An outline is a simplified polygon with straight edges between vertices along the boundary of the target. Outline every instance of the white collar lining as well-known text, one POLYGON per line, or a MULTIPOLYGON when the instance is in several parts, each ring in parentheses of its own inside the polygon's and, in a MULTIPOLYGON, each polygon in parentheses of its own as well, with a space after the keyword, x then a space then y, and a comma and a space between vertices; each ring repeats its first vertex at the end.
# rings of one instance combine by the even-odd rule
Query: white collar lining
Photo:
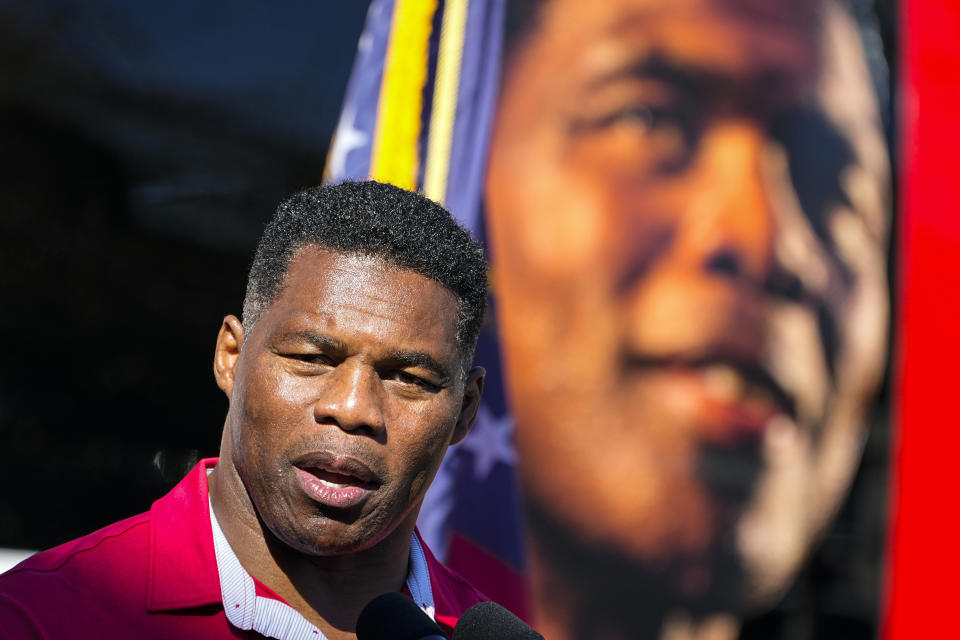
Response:
MULTIPOLYGON (((327 640, 326 635, 289 605, 281 601, 256 595, 254 580, 245 570, 223 534, 210 502, 210 517, 224 609, 227 618, 232 625, 243 630, 252 629, 265 636, 281 640, 327 640)), ((410 568, 406 583, 413 599, 431 619, 435 619, 435 609, 429 573, 424 552, 416 533, 411 536, 410 555, 410 568)))

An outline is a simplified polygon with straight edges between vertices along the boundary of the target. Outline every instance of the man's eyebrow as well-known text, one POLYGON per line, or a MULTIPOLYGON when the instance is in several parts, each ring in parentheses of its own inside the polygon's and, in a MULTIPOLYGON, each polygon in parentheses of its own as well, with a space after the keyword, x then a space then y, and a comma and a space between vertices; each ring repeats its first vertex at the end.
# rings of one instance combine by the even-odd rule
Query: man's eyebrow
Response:
POLYGON ((447 368, 427 353, 419 351, 399 350, 395 350, 388 353, 382 360, 395 365, 410 367, 423 367, 430 371, 445 383, 449 380, 450 374, 447 368))
POLYGON ((309 330, 301 330, 283 334, 279 337, 281 341, 301 341, 310 343, 319 349, 334 351, 339 352, 346 351, 346 345, 341 340, 309 330))
MULTIPOLYGON (((421 367, 425 368, 442 380, 443 384, 450 380, 450 373, 447 367, 425 352, 399 349, 389 351, 380 360, 393 366, 410 367, 421 367)), ((280 341, 300 341, 307 342, 322 350, 343 353, 348 350, 346 344, 338 339, 308 330, 300 330, 284 334, 280 337, 280 341)))

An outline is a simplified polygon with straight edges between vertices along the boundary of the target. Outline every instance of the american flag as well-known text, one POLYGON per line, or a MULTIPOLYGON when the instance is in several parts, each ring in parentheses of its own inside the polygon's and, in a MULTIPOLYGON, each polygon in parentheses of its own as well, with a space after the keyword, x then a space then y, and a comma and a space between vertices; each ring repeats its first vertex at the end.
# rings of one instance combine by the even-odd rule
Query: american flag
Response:
MULTIPOLYGON (((505 0, 373 0, 368 12, 327 165, 325 182, 371 178, 421 192, 448 208, 479 240, 484 241, 482 194, 487 148, 498 84, 505 0)), ((450 449, 424 502, 419 521, 420 532, 439 558, 492 598, 526 618, 521 511, 514 468, 513 421, 505 402, 495 321, 495 300, 491 300, 491 311, 480 337, 475 363, 488 370, 484 396, 473 432, 458 446, 450 449)))

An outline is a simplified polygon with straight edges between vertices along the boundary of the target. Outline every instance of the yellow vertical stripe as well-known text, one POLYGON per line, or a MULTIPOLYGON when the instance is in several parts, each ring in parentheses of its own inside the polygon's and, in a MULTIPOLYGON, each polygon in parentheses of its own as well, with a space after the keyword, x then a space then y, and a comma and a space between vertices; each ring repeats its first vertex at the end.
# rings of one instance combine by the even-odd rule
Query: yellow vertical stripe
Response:
POLYGON ((424 180, 424 195, 441 204, 445 203, 453 130, 456 113, 461 61, 467 14, 468 0, 447 0, 444 7, 429 135, 428 149, 424 180))
POLYGON ((376 136, 374 141, 370 174, 371 178, 412 190, 416 188, 418 161, 417 152, 422 102, 422 92, 426 78, 428 63, 428 43, 437 0, 397 0, 391 30, 379 102, 376 136))

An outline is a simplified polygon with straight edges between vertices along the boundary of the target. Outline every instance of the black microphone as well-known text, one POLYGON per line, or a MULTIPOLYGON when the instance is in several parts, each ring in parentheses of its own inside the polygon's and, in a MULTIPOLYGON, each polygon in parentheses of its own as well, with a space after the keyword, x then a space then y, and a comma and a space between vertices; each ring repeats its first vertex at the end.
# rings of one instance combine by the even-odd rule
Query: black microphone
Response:
POLYGON ((377 597, 367 604, 361 612, 357 621, 356 632, 358 640, 447 640, 441 628, 409 598, 398 592, 388 592, 377 597))
POLYGON ((493 602, 481 602, 470 607, 461 615, 454 629, 453 640, 544 640, 544 637, 505 608, 493 602))

